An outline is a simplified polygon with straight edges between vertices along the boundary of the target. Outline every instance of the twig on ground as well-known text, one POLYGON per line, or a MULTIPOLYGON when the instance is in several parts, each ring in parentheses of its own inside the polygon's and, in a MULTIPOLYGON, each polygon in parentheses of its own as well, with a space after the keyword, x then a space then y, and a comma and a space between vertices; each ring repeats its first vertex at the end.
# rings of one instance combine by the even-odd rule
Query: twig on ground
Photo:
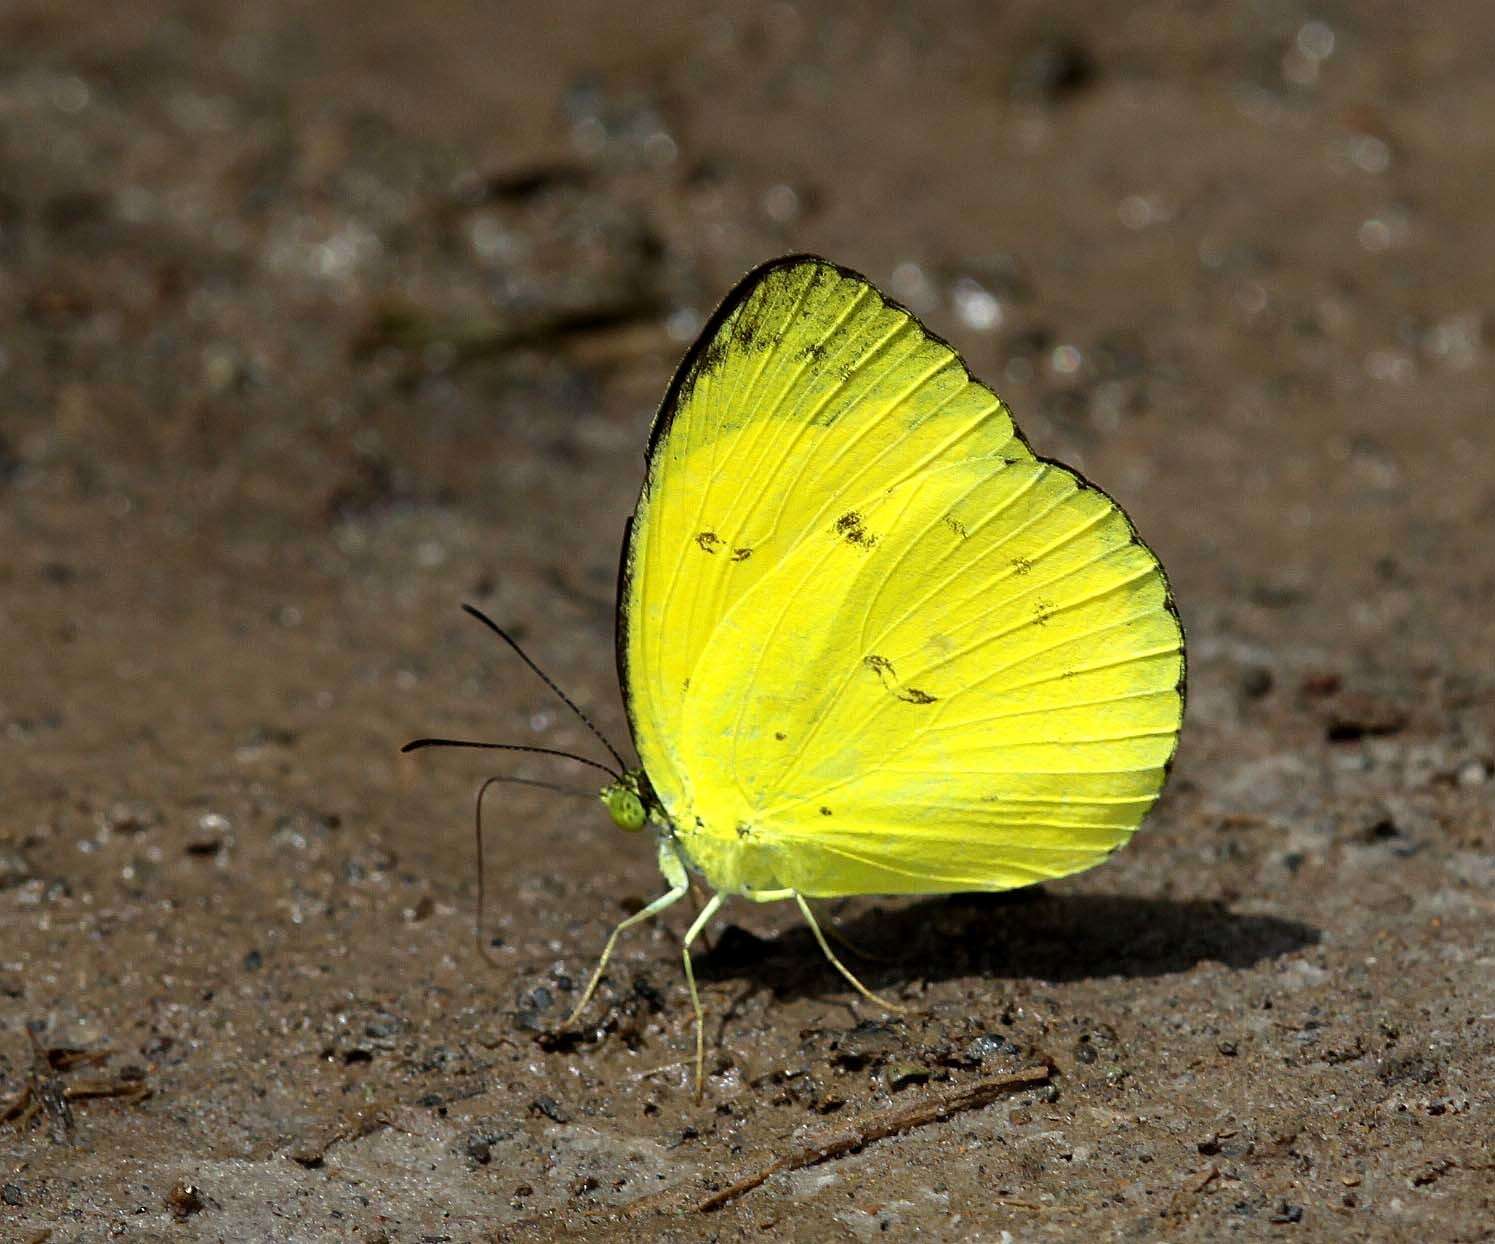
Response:
POLYGON ((1221 1172, 1217 1166, 1211 1165, 1205 1170, 1196 1174, 1191 1180, 1176 1190, 1164 1212, 1164 1216, 1176 1216, 1186 1212, 1196 1196, 1213 1181, 1219 1177, 1221 1172))
MULTIPOLYGON (((775 1174, 802 1169, 858 1151, 870 1143, 933 1123, 962 1112, 983 1108, 1004 1095, 1048 1084, 1055 1072, 1047 1065, 1028 1068, 1008 1075, 984 1079, 928 1095, 910 1103, 865 1114, 843 1126, 793 1148, 704 1198, 691 1200, 689 1193, 676 1188, 640 1198, 611 1211, 630 1217, 649 1212, 693 1211, 705 1213, 714 1211, 760 1186, 775 1174)), ((1011 1202, 1021 1208, 1041 1208, 1027 1203, 1011 1202)))
POLYGON ((152 1090, 137 1071, 110 1079, 96 1077, 69 1084, 62 1080, 62 1074, 77 1068, 102 1064, 112 1056, 112 1051, 43 1046, 32 1027, 28 1025, 27 1032, 32 1048, 32 1057, 26 1084, 13 1096, 0 1103, 0 1123, 16 1122, 18 1129, 24 1132, 43 1111, 51 1119, 54 1143, 71 1143, 75 1125, 69 1102, 100 1098, 118 1098, 134 1104, 152 1095, 152 1090))
POLYGON ((773 1174, 807 1167, 857 1151, 872 1142, 945 1119, 954 1114, 984 1107, 1005 1094, 1047 1084, 1054 1073, 1049 1066, 1036 1066, 1005 1076, 989 1078, 931 1095, 909 1104, 862 1116, 844 1127, 796 1148, 702 1200, 692 1207, 699 1212, 711 1212, 766 1182, 773 1174))

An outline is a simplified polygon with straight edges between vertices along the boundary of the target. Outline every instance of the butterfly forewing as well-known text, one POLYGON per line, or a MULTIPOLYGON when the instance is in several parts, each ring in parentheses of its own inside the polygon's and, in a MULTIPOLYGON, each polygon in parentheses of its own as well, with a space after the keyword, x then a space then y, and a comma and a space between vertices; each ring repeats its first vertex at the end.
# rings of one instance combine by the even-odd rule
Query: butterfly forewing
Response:
POLYGON ((651 438, 647 475, 625 551, 620 598, 620 665, 636 741, 656 789, 679 788, 685 779, 672 756, 691 676, 713 628, 732 603, 808 534, 842 515, 841 499, 883 489, 939 459, 999 453, 1029 457, 999 399, 971 377, 955 351, 928 333, 908 311, 887 302, 870 284, 819 259, 778 260, 753 272, 727 298, 682 364, 659 412, 651 438))

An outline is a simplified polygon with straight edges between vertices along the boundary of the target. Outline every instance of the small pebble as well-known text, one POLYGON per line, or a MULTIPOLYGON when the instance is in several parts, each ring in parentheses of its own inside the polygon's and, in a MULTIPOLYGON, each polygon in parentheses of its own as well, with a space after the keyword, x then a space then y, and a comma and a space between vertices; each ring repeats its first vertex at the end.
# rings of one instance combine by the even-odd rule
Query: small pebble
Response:
POLYGON ((200 1189, 195 1185, 180 1179, 172 1188, 166 1198, 167 1205, 174 1218, 184 1220, 200 1212, 205 1207, 200 1189))
POLYGON ((883 1074, 888 1087, 896 1091, 910 1084, 928 1082, 931 1074, 929 1068, 921 1064, 906 1061, 890 1063, 883 1074))

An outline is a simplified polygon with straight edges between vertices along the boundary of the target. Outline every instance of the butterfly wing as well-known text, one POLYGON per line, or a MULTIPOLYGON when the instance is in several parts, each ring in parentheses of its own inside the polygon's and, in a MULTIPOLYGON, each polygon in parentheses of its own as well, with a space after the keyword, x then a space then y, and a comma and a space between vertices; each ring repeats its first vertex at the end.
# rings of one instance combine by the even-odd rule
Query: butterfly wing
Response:
POLYGON ((690 857, 719 889, 794 888, 811 895, 1005 888, 1089 867, 1127 839, 1159 792, 1181 719, 1182 638, 1160 568, 1114 503, 1063 468, 1034 459, 999 400, 969 376, 959 356, 861 278, 815 259, 795 258, 759 268, 730 296, 676 376, 651 438, 648 475, 624 553, 619 654, 635 739, 649 777, 690 857))

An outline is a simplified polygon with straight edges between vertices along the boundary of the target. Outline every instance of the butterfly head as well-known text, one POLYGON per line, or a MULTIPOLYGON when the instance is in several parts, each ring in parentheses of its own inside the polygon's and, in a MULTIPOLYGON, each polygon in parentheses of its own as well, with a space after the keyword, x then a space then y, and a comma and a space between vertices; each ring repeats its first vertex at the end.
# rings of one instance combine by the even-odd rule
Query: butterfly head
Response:
POLYGON ((599 796, 617 827, 633 833, 644 828, 648 820, 648 810, 642 785, 643 775, 638 771, 625 772, 619 779, 602 788, 599 796))

